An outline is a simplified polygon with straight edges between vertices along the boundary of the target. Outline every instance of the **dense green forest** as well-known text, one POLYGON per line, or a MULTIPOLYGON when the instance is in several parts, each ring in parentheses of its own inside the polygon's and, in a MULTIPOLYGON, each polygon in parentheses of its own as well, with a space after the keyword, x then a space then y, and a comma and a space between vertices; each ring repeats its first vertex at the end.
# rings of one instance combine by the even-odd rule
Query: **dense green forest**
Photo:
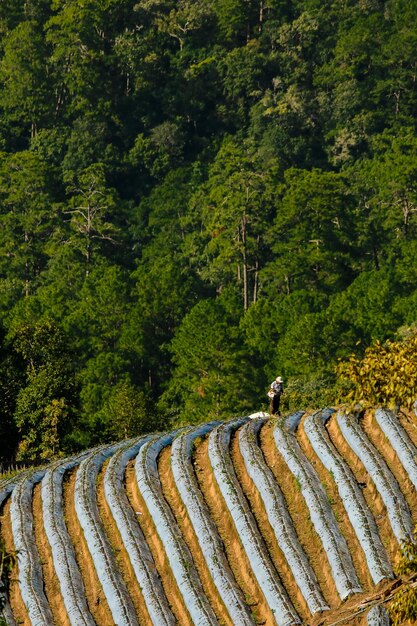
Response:
POLYGON ((1 0, 0 9, 0 415, 1 458, 33 461, 143 431, 266 408, 267 385, 278 372, 285 380, 287 407, 312 406, 336 398, 335 363, 353 352, 359 354, 375 340, 394 339, 417 321, 417 3, 403 0, 1 0))

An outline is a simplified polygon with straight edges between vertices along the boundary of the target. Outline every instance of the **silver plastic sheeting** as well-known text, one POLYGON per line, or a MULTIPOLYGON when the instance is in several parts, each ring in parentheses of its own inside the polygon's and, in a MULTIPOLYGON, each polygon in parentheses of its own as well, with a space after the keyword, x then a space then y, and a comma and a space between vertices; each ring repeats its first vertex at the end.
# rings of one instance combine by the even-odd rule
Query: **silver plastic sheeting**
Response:
POLYGON ((370 610, 367 615, 367 622, 368 626, 390 626, 390 619, 389 614, 386 608, 381 605, 377 605, 370 610))
POLYGON ((323 424, 326 424, 327 422, 330 418, 336 411, 335 409, 331 408, 322 409, 322 410, 316 414, 323 424))
POLYGON ((5 603, 5 607, 4 605, 3 611, 0 612, 0 618, 2 618, 5 622, 7 626, 16 626, 16 622, 13 615, 7 598, 5 597, 4 596, 5 603))
POLYGON ((189 549, 182 536, 179 528, 170 508, 163 495, 157 467, 157 458, 163 448, 171 444, 176 433, 171 433, 160 438, 156 441, 145 444, 140 450, 135 463, 135 468, 138 485, 154 523, 158 534, 162 542, 174 576, 177 582, 181 594, 195 626, 217 626, 218 622, 212 609, 205 595, 189 549))
POLYGON ((290 470, 300 484, 301 492, 309 509, 312 522, 320 538, 327 556, 338 593, 342 600, 354 593, 358 593, 362 591, 345 539, 341 532, 323 487, 316 472, 303 453, 294 435, 286 431, 278 424, 274 430, 275 441, 278 449, 290 470))
POLYGON ((393 578, 393 571, 386 552, 379 535, 377 526, 374 518, 366 503, 361 490, 350 468, 331 442, 324 426, 321 412, 307 418, 304 423, 304 430, 315 452, 328 471, 332 473, 345 509, 357 537, 364 552, 370 573, 375 585, 385 578, 393 578))
MULTIPOLYGON (((24 474, 22 472, 17 478, 17 476, 4 480, 0 481, 0 507, 12 492, 16 485, 19 480, 21 480, 24 474)), ((4 590, 0 587, 0 596, 5 606, 3 610, 0 615, 6 622, 7 626, 15 626, 15 622, 8 600, 7 596, 4 590)))
POLYGON ((55 465, 46 472, 42 482, 42 498, 44 529, 51 549, 55 571, 59 582, 62 596, 71 626, 94 626, 95 623, 89 611, 85 597, 85 591, 80 572, 76 560, 74 548, 71 541, 64 518, 64 512, 62 486, 65 473, 78 465, 87 453, 78 456, 55 465))
POLYGON ((208 450, 210 460, 215 478, 234 523, 238 534, 249 560, 253 572, 277 623, 281 626, 287 626, 300 623, 300 619, 290 601, 287 594, 280 581, 274 566, 259 533, 254 517, 250 511, 245 497, 236 476, 230 456, 229 447, 232 432, 248 421, 248 418, 242 418, 218 427, 210 433, 208 450))
POLYGON ((323 597, 316 577, 298 538, 283 495, 272 472, 265 462, 262 452, 258 445, 257 436, 260 429, 267 420, 259 420, 244 425, 239 434, 239 441, 240 449, 248 473, 255 485, 262 499, 267 513, 268 519, 275 534, 278 544, 286 559, 296 582, 312 614, 330 609, 323 597))
POLYGON ((10 513, 14 544, 17 555, 19 570, 19 585, 22 597, 32 626, 44 626, 48 624, 53 624, 53 617, 48 602, 44 593, 44 585, 40 559, 34 538, 34 529, 32 507, 33 486, 42 480, 46 471, 42 470, 29 475, 16 485, 12 495, 10 513))
POLYGON ((249 608, 246 604, 242 593, 235 580, 225 556, 223 544, 200 490, 192 464, 192 451, 195 440, 209 433, 220 422, 213 422, 203 425, 181 435, 175 439, 172 446, 171 465, 176 485, 184 504, 200 545, 207 566, 221 598, 230 616, 232 623, 241 626, 254 626, 254 621, 249 608))
POLYGON ((364 465, 370 477, 375 484, 387 509, 388 516, 395 536, 400 543, 404 541, 411 541, 413 536, 413 524, 409 508, 396 480, 382 457, 367 437, 354 416, 339 412, 337 418, 342 434, 351 448, 364 465))
POLYGON ((152 437, 148 436, 140 439, 132 446, 126 449, 119 450, 111 459, 106 470, 104 481, 105 496, 117 526, 140 588, 152 622, 156 626, 175 626, 176 622, 175 618, 171 611, 160 580, 148 545, 126 495, 124 485, 124 475, 128 462, 136 456, 141 448, 152 437))
POLYGON ((417 489, 417 466, 416 462, 417 456, 417 449, 400 423, 397 417, 390 411, 386 409, 376 409, 375 416, 377 422, 392 446, 415 488, 417 489))
POLYGON ((284 424, 286 429, 293 433, 295 433, 297 430, 302 417, 304 415, 305 411, 299 411, 293 414, 292 414, 286 418, 284 424))
POLYGON ((124 442, 97 452, 91 455, 82 462, 77 472, 75 487, 75 506, 77 515, 100 582, 115 623, 119 626, 139 626, 134 607, 118 568, 113 551, 105 532, 99 513, 96 496, 96 481, 100 470, 105 460, 111 456, 121 447, 132 442, 124 442))
POLYGON ((0 508, 3 503, 12 492, 19 481, 20 482, 27 473, 27 472, 22 473, 18 475, 11 478, 0 481, 0 508))

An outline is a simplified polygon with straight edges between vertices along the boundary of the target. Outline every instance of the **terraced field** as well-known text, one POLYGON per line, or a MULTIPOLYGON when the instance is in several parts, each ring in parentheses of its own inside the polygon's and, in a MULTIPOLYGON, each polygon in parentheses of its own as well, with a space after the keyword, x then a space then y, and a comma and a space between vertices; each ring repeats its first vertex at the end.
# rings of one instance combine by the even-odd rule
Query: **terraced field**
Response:
POLYGON ((311 414, 296 413, 283 422, 262 417, 211 423, 170 433, 148 436, 89 451, 0 484, 1 533, 7 549, 18 552, 3 617, 8 625, 41 626, 141 626, 234 626, 272 626, 357 624, 384 625, 389 623, 385 606, 399 584, 393 573, 401 542, 410 539, 417 520, 417 419, 409 413, 397 416, 379 408, 360 419, 327 409, 311 414))

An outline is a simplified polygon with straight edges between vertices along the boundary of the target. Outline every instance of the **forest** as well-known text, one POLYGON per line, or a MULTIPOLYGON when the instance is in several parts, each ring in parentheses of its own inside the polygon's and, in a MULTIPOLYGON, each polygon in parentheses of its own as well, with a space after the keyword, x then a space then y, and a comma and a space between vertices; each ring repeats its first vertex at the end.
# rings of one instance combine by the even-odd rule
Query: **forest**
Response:
POLYGON ((402 339, 417 323, 417 3, 399 0, 1 0, 0 13, 0 461, 39 462, 89 446, 138 433, 244 414, 267 406, 266 389, 277 373, 285 378, 285 408, 318 407, 344 395, 335 371, 338 361, 361 354, 375 341, 402 339))

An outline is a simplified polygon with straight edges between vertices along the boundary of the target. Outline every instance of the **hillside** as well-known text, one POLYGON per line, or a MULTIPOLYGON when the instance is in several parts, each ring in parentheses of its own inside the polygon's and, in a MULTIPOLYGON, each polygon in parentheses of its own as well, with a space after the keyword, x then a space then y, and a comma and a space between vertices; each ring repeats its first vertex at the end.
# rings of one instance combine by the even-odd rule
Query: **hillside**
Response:
POLYGON ((18 563, 12 571, 5 615, 7 625, 79 626, 197 625, 249 626, 257 624, 288 626, 294 624, 327 625, 341 624, 383 626, 389 622, 384 607, 401 583, 392 572, 398 562, 400 542, 411 539, 417 516, 417 433, 415 416, 402 412, 397 416, 387 410, 369 411, 360 419, 327 409, 311 414, 299 412, 283 420, 239 418, 225 423, 213 422, 164 434, 153 434, 90 450, 0 484, 1 534, 7 550, 17 550, 18 563))
POLYGON ((0 463, 37 463, 132 435, 251 412, 277 373, 285 379, 287 411, 303 406, 320 407, 344 397, 335 380, 335 364, 379 340, 398 339, 417 322, 417 87, 415 52, 417 44, 417 2, 398 0, 0 0, 0 441, 0 463))

